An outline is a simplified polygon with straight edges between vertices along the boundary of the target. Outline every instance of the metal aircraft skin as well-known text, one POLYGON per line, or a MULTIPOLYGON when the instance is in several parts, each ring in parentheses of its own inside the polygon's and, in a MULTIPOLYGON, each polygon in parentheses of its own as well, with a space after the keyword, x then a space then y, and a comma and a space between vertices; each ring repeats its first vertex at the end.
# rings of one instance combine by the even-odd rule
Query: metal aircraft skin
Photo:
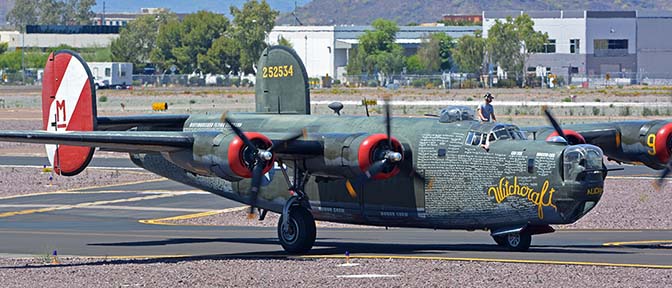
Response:
POLYGON ((0 131, 0 141, 46 143, 48 155, 56 172, 68 176, 76 175, 86 167, 96 147, 102 150, 126 152, 136 165, 164 177, 258 208, 263 219, 267 210, 282 214, 278 227, 279 242, 289 253, 306 253, 311 249, 316 236, 314 220, 395 227, 416 227, 442 229, 488 230, 499 245, 514 250, 527 250, 532 235, 553 232, 550 224, 572 224, 594 208, 602 196, 607 170, 603 163, 603 154, 616 161, 646 165, 668 173, 672 151, 672 121, 638 121, 560 126, 547 111, 552 126, 529 127, 522 130, 515 125, 473 121, 473 111, 465 107, 448 107, 438 118, 390 117, 388 105, 384 117, 310 115, 310 99, 305 68, 293 50, 278 45, 267 49, 259 61, 256 90, 256 113, 222 113, 206 115, 152 115, 109 117, 97 117, 92 77, 84 61, 72 51, 53 52, 46 64, 43 88, 44 131, 0 131))

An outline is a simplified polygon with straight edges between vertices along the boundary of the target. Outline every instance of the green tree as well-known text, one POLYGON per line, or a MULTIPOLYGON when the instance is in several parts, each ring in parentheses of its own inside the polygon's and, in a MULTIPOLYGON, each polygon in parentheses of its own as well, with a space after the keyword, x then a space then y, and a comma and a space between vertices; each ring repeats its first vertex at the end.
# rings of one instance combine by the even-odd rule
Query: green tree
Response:
POLYGON ((92 7, 96 5, 96 0, 68 0, 67 9, 70 14, 67 19, 67 24, 82 25, 89 25, 91 22, 91 18, 95 16, 95 14, 92 10, 92 7))
POLYGON ((273 28, 275 24, 275 20, 278 16, 279 12, 271 9, 268 3, 264 0, 260 2, 256 0, 251 0, 244 3, 242 9, 232 6, 230 8, 234 26, 232 36, 238 43, 240 50, 240 63, 242 72, 249 73, 256 73, 256 64, 263 51, 267 47, 266 40, 266 36, 273 28))
POLYGON ((181 24, 180 35, 180 45, 172 49, 172 53, 175 57, 177 66, 184 72, 193 71, 198 68, 199 59, 205 56, 215 40, 224 35, 228 28, 229 22, 225 16, 207 11, 200 11, 195 14, 186 15, 181 24))
POLYGON ((433 72, 449 70, 452 68, 451 50, 454 46, 453 38, 444 33, 433 33, 426 37, 423 37, 421 44, 418 50, 417 54, 422 65, 426 71, 433 72))
POLYGON ((199 65, 205 73, 224 74, 239 74, 240 70, 239 54, 240 50, 235 39, 224 35, 214 41, 211 47, 204 56, 199 56, 199 65))
POLYGON ((407 73, 413 74, 417 74, 422 72, 426 69, 425 68, 421 62, 417 54, 411 56, 406 59, 406 63, 407 73))
POLYGON ((486 50, 489 56, 491 62, 496 64, 509 73, 514 72, 517 79, 524 75, 525 64, 531 52, 539 50, 548 39, 548 34, 534 31, 533 26, 534 24, 529 15, 524 14, 515 19, 507 17, 505 22, 495 21, 495 23, 488 32, 488 38, 486 42, 486 50))
POLYGON ((21 31, 25 31, 25 26, 29 24, 33 24, 38 22, 39 16, 39 11, 38 9, 40 0, 23 0, 19 1, 16 1, 13 9, 9 12, 8 17, 9 22, 21 31))
POLYGON ((173 48, 181 46, 181 41, 180 37, 181 25, 177 19, 172 19, 159 26, 159 30, 156 41, 156 46, 151 53, 151 61, 157 64, 160 68, 166 69, 176 64, 176 59, 172 52, 173 48))
POLYGON ((90 24, 90 19, 95 15, 91 8, 96 4, 96 0, 22 0, 16 2, 14 7, 8 16, 10 23, 21 30, 25 29, 25 25, 43 24, 52 25, 83 25, 90 24))
POLYGON ((293 44, 287 39, 283 36, 281 36, 279 40, 278 38, 278 45, 284 46, 288 47, 293 48, 293 44))
POLYGON ((122 28, 118 38, 112 41, 111 46, 112 61, 123 62, 132 62, 136 67, 140 67, 149 62, 152 50, 156 48, 156 44, 159 26, 169 21, 178 19, 175 14, 166 12, 154 15, 144 15, 130 22, 126 27, 122 28))
POLYGON ((367 31, 359 37, 359 42, 356 53, 351 54, 349 61, 348 70, 349 75, 356 75, 361 73, 372 74, 379 72, 386 76, 401 71, 406 63, 403 47, 395 43, 397 33, 399 29, 395 22, 382 19, 377 19, 372 22, 374 30, 367 31))
MULTIPOLYGON (((69 13, 68 8, 65 2, 54 0, 39 0, 39 24, 48 25, 56 25, 65 24, 66 17, 69 13)), ((36 24, 34 23, 28 23, 31 24, 36 24)))
POLYGON ((5 53, 8 49, 8 42, 3 42, 1 43, 0 44, 0 54, 1 54, 5 53))
POLYGON ((481 35, 481 31, 477 31, 474 35, 465 35, 459 38, 456 45, 452 50, 452 55, 454 60, 460 71, 470 73, 476 73, 480 71, 483 66, 485 42, 481 35))

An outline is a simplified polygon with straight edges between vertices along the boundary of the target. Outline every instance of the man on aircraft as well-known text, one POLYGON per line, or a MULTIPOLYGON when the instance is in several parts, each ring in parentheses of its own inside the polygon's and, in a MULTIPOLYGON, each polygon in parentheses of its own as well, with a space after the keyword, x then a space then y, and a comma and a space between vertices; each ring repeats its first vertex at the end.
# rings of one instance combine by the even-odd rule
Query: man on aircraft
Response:
POLYGON ((490 104, 494 98, 489 91, 484 95, 485 103, 480 104, 477 109, 477 114, 481 122, 492 122, 496 121, 496 117, 494 113, 494 107, 490 104))

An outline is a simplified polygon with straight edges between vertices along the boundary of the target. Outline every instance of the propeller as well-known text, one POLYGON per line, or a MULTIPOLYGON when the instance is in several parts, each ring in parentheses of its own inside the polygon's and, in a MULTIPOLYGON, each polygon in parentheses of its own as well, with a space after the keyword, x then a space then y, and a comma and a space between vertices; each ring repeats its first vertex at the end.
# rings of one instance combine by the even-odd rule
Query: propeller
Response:
POLYGON ((567 141, 569 141, 568 140, 561 127, 552 114, 548 108, 549 107, 543 106, 542 108, 547 118, 558 134, 561 137, 567 141))
MULTIPOLYGON (((357 194, 355 188, 361 184, 369 180, 379 173, 389 171, 394 168, 394 165, 402 161, 403 157, 402 153, 395 151, 395 147, 392 141, 391 120, 391 111, 389 98, 385 98, 384 109, 384 117, 387 142, 379 147, 375 157, 378 160, 372 163, 365 172, 363 176, 357 177, 354 181, 346 180, 346 188, 349 194, 353 198, 355 198, 357 194)), ((424 181, 424 177, 413 168, 411 174, 412 175, 424 181)))
POLYGON ((662 172, 660 176, 656 181, 655 183, 657 187, 658 188, 659 188, 663 187, 665 183, 665 179, 672 171, 672 160, 671 158, 662 172))
POLYGON ((287 138, 282 140, 276 144, 271 146, 266 149, 261 149, 250 140, 241 129, 234 125, 230 119, 224 114, 222 117, 226 123, 230 126, 233 131, 243 142, 248 148, 246 149, 253 149, 251 152, 253 159, 251 170, 252 177, 249 191, 250 197, 250 208, 248 214, 248 218, 253 218, 255 214, 256 203, 262 180, 264 168, 268 165, 268 161, 272 161, 274 157, 273 152, 277 147, 286 147, 288 143, 296 140, 306 134, 305 129, 287 138))

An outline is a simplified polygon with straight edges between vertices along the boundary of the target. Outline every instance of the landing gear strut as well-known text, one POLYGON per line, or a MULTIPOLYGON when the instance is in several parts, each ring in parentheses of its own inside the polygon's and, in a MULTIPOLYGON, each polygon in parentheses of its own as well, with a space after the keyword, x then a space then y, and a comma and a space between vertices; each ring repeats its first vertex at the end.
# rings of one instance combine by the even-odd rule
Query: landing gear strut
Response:
POLYGON ((284 250, 292 254, 300 254, 308 252, 312 247, 315 241, 316 235, 316 228, 314 219, 309 210, 309 203, 308 198, 304 191, 305 183, 307 183, 310 175, 299 169, 295 162, 293 182, 290 180, 285 167, 281 161, 278 161, 285 179, 289 186, 289 192, 292 196, 288 199, 283 208, 283 212, 278 223, 278 237, 284 250))

